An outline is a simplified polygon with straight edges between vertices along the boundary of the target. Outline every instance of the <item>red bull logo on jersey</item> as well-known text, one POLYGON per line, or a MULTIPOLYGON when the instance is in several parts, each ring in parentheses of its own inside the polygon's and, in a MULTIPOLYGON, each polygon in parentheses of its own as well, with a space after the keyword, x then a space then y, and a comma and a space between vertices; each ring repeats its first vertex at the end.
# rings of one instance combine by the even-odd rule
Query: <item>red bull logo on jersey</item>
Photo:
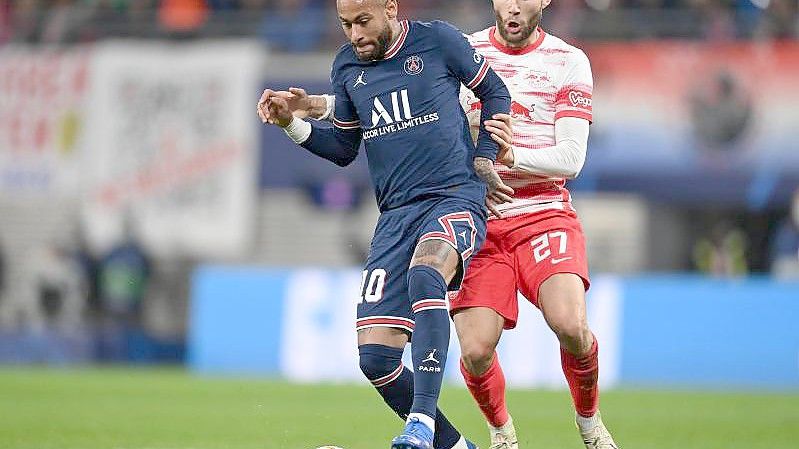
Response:
MULTIPOLYGON (((520 103, 512 99, 510 107, 510 115, 515 118, 527 118, 533 121, 534 104, 529 108, 521 103, 520 103)), ((477 101, 475 102, 469 103, 469 110, 466 112, 481 111, 481 102, 477 101)))
POLYGON ((510 110, 512 117, 517 118, 521 118, 525 117, 531 120, 533 120, 534 105, 528 108, 528 107, 512 99, 510 110))
POLYGON ((525 79, 530 86, 534 88, 539 88, 544 87, 552 83, 547 73, 542 71, 536 70, 530 70, 525 77, 525 79))

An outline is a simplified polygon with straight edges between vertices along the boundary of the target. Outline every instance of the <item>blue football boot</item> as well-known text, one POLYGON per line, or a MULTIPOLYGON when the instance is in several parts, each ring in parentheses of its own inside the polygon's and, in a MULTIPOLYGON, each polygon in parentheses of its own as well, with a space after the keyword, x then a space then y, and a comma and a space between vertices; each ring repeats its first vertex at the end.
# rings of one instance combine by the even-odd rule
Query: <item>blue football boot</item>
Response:
POLYGON ((396 437, 392 440, 391 449, 433 449, 433 443, 434 435, 432 430, 416 418, 411 418, 407 424, 402 434, 396 437))

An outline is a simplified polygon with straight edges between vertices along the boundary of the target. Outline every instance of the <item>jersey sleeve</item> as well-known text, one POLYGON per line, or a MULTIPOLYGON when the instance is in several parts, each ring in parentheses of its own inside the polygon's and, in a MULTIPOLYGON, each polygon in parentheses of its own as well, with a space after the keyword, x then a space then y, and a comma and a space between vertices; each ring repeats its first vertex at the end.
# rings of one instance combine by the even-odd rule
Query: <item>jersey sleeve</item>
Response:
POLYGON ((475 156, 495 160, 499 145, 491 138, 490 133, 484 128, 484 123, 498 113, 508 113, 510 109, 510 95, 504 83, 491 68, 483 56, 474 49, 463 34, 458 30, 445 22, 438 22, 437 26, 440 46, 449 71, 453 73, 458 80, 476 95, 481 104, 481 108, 478 134, 475 151, 475 156))
POLYGON ((573 117, 582 118, 592 122, 593 118, 592 103, 593 81, 589 59, 583 52, 578 50, 567 58, 567 71, 560 88, 556 94, 555 107, 555 120, 564 117, 573 117))
POLYGON ((332 121, 335 128, 339 130, 348 131, 356 130, 360 133, 360 121, 353 103, 346 89, 343 73, 339 68, 339 64, 334 62, 331 72, 331 82, 335 98, 332 121))
POLYGON ((331 82, 335 95, 335 102, 333 124, 333 128, 323 128, 312 122, 311 134, 300 146, 319 156, 329 160, 340 166, 346 166, 356 158, 362 137, 362 132, 356 110, 345 87, 344 80, 337 57, 331 72, 331 82))
POLYGON ((474 49, 460 30, 445 22, 439 21, 437 25, 438 34, 446 62, 448 67, 453 73, 468 89, 473 90, 484 80, 490 68, 485 58, 474 49))

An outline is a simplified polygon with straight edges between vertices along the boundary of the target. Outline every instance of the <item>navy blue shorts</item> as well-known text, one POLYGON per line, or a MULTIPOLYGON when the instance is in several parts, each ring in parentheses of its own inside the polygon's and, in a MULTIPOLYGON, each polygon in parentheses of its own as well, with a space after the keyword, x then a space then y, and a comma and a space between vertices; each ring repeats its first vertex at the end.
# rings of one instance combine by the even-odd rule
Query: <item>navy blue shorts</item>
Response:
POLYGON ((357 309, 357 330, 373 327, 396 327, 412 333, 414 325, 413 314, 407 289, 407 274, 413 253, 418 243, 433 239, 447 242, 461 255, 462 267, 449 286, 450 291, 458 289, 471 256, 478 251, 484 240, 486 231, 486 214, 482 206, 467 200, 455 198, 435 198, 414 203, 385 212, 380 215, 372 241, 370 251, 362 277, 360 300, 357 309))

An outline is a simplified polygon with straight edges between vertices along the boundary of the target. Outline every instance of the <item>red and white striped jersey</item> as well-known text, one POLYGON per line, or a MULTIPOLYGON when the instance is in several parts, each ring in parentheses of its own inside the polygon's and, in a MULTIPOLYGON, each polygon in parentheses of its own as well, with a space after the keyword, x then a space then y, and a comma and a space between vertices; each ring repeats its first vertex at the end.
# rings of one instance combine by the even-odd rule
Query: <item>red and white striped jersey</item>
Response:
MULTIPOLYGON (((513 118, 514 152, 530 151, 555 145, 555 121, 562 117, 577 117, 592 121, 592 100, 593 80, 589 61, 583 51, 539 29, 539 38, 529 46, 522 48, 512 48, 502 45, 495 37, 496 27, 492 27, 467 36, 473 47, 484 56, 496 73, 503 79, 511 94, 511 114, 513 118)), ((540 176, 521 170, 511 169, 496 163, 496 169, 503 181, 515 190, 514 201, 497 207, 506 217, 546 209, 571 209, 570 195, 565 186, 565 179, 540 176)), ((470 90, 461 87, 461 102, 472 126, 479 126, 480 112, 480 102, 470 90)))

